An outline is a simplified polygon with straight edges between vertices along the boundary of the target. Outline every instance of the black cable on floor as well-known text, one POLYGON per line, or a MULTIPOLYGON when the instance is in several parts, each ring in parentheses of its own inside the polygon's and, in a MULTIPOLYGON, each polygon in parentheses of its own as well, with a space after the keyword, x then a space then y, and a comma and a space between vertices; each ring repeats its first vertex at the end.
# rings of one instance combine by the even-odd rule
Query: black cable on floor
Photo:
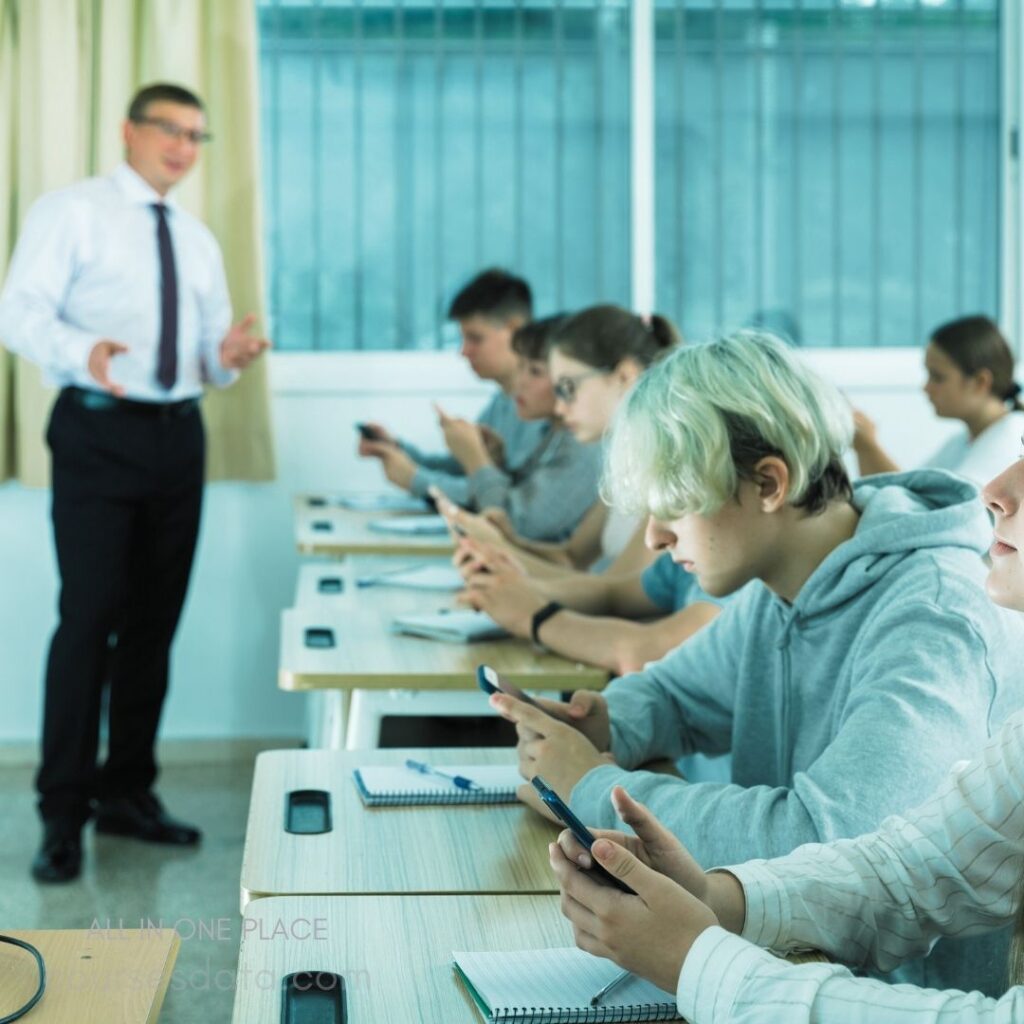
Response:
POLYGON ((34 957, 38 968, 39 976, 38 988, 32 998, 23 1006, 11 1014, 0 1018, 0 1024, 10 1024, 21 1019, 37 1004, 44 994, 46 982, 45 964, 42 955, 36 947, 22 940, 0 934, 0 942, 7 943, 24 949, 34 957))

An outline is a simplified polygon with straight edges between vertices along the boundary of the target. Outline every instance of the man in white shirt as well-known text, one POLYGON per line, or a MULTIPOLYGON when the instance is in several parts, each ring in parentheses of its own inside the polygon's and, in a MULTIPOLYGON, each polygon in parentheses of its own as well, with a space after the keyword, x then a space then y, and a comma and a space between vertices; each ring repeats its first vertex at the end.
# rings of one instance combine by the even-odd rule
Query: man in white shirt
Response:
POLYGON ((61 388, 46 434, 52 456, 53 522, 61 583, 59 624, 51 642, 46 677, 42 761, 36 782, 45 837, 31 869, 40 882, 69 881, 81 871, 81 828, 95 811, 97 831, 178 845, 197 844, 200 831, 168 816, 151 790, 157 774, 154 745, 168 678, 169 651, 186 592, 197 537, 204 475, 205 437, 199 406, 204 381, 224 388, 270 344, 251 334, 253 315, 234 325, 219 246, 206 226, 165 197, 192 168, 208 135, 200 98, 177 85, 157 84, 141 89, 133 99, 123 129, 126 160, 108 177, 88 179, 41 197, 28 212, 0 298, 0 340, 43 368, 49 381, 61 388), (109 686, 109 750, 102 769, 96 763, 103 686, 109 686))

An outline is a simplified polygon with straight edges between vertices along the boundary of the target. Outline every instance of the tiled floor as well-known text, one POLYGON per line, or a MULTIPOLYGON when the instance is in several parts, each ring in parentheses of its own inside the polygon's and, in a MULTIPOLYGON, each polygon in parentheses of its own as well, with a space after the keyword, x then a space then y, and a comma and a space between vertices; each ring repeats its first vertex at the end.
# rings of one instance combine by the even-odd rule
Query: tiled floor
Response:
POLYGON ((179 850, 93 834, 88 826, 85 835, 86 864, 79 880, 62 886, 41 886, 32 880, 27 870, 40 836, 34 805, 31 768, 0 766, 0 929, 75 928, 139 927, 150 922, 176 928, 182 941, 160 1024, 219 1024, 230 1021, 240 935, 239 880, 253 762, 248 759, 211 765, 171 766, 164 769, 157 790, 171 813, 202 828, 205 838, 197 850, 179 850))

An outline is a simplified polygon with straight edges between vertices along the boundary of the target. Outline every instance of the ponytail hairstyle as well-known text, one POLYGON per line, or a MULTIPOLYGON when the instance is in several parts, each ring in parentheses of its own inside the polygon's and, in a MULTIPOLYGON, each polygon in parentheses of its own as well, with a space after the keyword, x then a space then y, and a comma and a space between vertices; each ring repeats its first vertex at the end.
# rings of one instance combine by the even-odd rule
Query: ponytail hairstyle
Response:
POLYGON ((852 410, 837 389, 810 369, 789 346, 768 332, 746 329, 707 344, 682 346, 644 373, 620 409, 613 429, 602 489, 610 504, 622 510, 669 520, 688 514, 710 515, 736 498, 741 480, 757 480, 757 464, 767 456, 782 458, 790 472, 789 504, 811 515, 823 512, 832 501, 852 499, 852 489, 842 458, 853 436, 852 410))
POLYGON ((1022 388, 1014 379, 1014 358, 1008 343, 996 324, 984 315, 972 315, 945 323, 933 331, 930 341, 948 357, 967 376, 974 376, 983 370, 988 370, 992 377, 991 394, 1017 411, 1024 411, 1020 397, 1022 388))
POLYGON ((530 321, 517 328, 513 334, 511 343, 513 351, 518 355, 529 360, 545 360, 552 345, 553 337, 558 328, 568 317, 568 313, 559 313, 550 316, 530 321))
POLYGON ((643 369, 658 360, 681 341, 680 333, 668 319, 657 314, 642 317, 616 305, 597 305, 585 309, 565 319, 554 331, 551 346, 566 356, 595 369, 612 371, 625 359, 632 359, 643 369))

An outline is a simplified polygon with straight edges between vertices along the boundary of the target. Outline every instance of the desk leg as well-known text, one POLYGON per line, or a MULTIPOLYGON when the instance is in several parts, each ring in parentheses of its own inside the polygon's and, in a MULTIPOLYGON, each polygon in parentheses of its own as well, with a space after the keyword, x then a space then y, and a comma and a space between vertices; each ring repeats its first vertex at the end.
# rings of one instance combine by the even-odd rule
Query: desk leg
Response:
POLYGON ((350 692, 346 689, 311 691, 307 705, 307 748, 312 749, 344 749, 350 692))

